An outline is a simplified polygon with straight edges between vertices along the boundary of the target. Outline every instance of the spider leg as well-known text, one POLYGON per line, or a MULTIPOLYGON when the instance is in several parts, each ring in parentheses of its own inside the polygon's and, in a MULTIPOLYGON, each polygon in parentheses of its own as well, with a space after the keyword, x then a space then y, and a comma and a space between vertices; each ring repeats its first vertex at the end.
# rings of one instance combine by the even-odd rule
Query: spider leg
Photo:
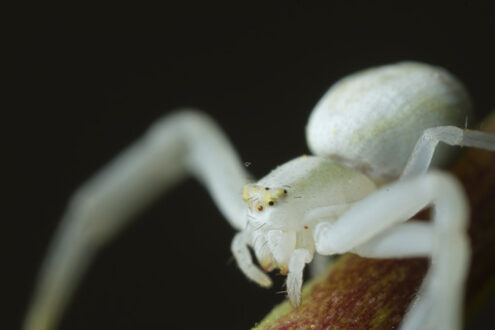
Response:
POLYGON ((317 253, 315 253, 313 259, 309 265, 309 269, 311 277, 314 277, 318 275, 323 273, 327 268, 337 260, 338 256, 324 256, 317 253))
POLYGON ((422 174, 428 170, 435 150, 439 142, 454 146, 465 146, 491 150, 495 150, 495 134, 473 130, 463 129, 453 126, 442 126, 426 129, 417 142, 403 172, 401 178, 409 177, 422 174))
POLYGON ((217 125, 207 116, 195 111, 183 111, 167 116, 153 125, 145 136, 132 145, 79 189, 73 197, 52 242, 38 278, 34 294, 24 324, 24 329, 29 330, 54 329, 78 282, 96 252, 126 225, 130 218, 187 175, 193 175, 203 183, 209 191, 217 205, 233 227, 241 230, 244 226, 244 213, 245 207, 241 192, 243 185, 249 181, 249 176, 233 148, 217 125))
POLYGON ((290 258, 289 265, 289 270, 287 278, 287 289, 288 297, 292 305, 296 307, 300 305, 301 299, 301 290, 303 279, 303 271, 306 264, 311 262, 313 255, 311 252, 306 249, 295 249, 290 258))
POLYGON ((244 274, 251 280, 264 287, 268 287, 271 286, 272 282, 270 278, 253 263, 250 252, 247 245, 243 232, 238 232, 235 236, 232 242, 231 249, 234 256, 236 260, 238 265, 244 274))
POLYGON ((461 325, 464 281, 467 274, 470 250, 466 230, 468 214, 468 204, 462 189, 456 179, 448 174, 433 171, 421 176, 396 182, 377 191, 357 203, 333 223, 325 222, 318 224, 314 231, 316 249, 319 254, 331 254, 351 251, 370 257, 385 257, 389 258, 422 255, 431 257, 431 265, 417 298, 402 323, 402 329, 458 329, 461 325), (435 207, 432 222, 426 224, 414 223, 403 224, 416 213, 428 205, 435 207))
POLYGON ((364 257, 377 258, 395 258, 422 257, 426 256, 431 257, 434 236, 433 227, 428 222, 411 220, 409 222, 394 225, 380 233, 366 242, 354 248, 352 252, 364 257))

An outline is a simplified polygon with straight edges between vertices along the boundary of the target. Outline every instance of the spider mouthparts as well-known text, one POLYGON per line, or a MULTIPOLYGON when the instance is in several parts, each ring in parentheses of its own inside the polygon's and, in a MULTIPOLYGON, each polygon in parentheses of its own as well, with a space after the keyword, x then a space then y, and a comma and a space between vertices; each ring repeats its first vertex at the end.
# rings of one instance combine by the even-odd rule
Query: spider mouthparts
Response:
POLYGON ((265 272, 271 272, 274 268, 270 260, 265 260, 267 261, 260 261, 260 264, 262 268, 265 272))

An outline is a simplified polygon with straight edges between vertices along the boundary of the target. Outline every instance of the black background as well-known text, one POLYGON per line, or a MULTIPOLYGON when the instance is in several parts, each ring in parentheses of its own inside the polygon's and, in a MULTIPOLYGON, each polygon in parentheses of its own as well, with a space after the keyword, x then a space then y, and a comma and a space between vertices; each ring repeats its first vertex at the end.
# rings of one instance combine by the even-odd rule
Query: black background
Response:
MULTIPOLYGON (((7 84, 3 119, 5 180, 4 229, 8 265, 3 268, 4 300, 10 304, 3 322, 17 328, 27 304, 35 276, 47 246, 72 192, 87 178, 146 130, 153 121, 177 107, 194 106, 212 115, 228 134, 244 161, 252 163, 249 168, 258 178, 277 165, 305 152, 304 127, 309 113, 319 98, 334 81, 358 69, 404 60, 418 60, 446 67, 464 81, 471 93, 479 114, 495 109, 494 79, 495 75, 495 25, 492 10, 466 2, 438 6, 413 4, 400 6, 350 1, 323 7, 292 2, 279 6, 254 5, 214 6, 189 3, 166 8, 92 7, 27 6, 3 13, 11 21, 6 26, 2 53, 9 55, 2 79, 7 84)), ((100 253, 84 279, 62 320, 61 329, 247 329, 262 318, 275 303, 283 300, 283 278, 275 274, 276 284, 271 290, 263 289, 248 281, 231 261, 230 244, 234 232, 220 214, 205 191, 194 180, 189 180, 139 216, 122 234, 100 253)))

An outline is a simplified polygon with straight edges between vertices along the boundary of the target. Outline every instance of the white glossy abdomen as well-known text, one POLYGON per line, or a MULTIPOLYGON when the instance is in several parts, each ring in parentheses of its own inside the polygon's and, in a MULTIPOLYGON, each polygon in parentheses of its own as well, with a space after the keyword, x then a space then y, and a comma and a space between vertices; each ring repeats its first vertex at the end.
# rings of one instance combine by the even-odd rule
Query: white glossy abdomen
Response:
MULTIPOLYGON (((344 78, 331 87, 316 106, 311 114, 306 130, 307 141, 311 151, 315 154, 331 158, 363 171, 376 180, 389 180, 399 176, 402 172, 416 142, 426 128, 449 125, 462 127, 471 111, 469 96, 460 82, 444 69, 420 63, 410 62, 403 62, 397 64, 389 65, 362 71, 344 78)), ((440 165, 446 162, 453 148, 440 150, 435 156, 433 165, 440 165)))

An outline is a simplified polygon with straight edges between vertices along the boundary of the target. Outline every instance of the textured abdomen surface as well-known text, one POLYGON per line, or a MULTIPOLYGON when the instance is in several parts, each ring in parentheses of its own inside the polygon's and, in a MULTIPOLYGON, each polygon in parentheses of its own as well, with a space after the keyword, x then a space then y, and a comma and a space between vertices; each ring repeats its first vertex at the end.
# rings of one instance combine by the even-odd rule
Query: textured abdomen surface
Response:
MULTIPOLYGON (((384 66, 362 71, 344 78, 332 86, 316 106, 311 115, 306 130, 306 134, 309 147, 314 154, 328 157, 365 171, 369 175, 378 180, 392 179, 400 175, 416 142, 426 128, 449 125, 462 127, 471 111, 469 96, 460 82, 444 69, 416 62, 404 62, 396 64, 384 66)), ((435 157, 433 165, 440 165, 448 159, 451 149, 440 149, 435 157)))

